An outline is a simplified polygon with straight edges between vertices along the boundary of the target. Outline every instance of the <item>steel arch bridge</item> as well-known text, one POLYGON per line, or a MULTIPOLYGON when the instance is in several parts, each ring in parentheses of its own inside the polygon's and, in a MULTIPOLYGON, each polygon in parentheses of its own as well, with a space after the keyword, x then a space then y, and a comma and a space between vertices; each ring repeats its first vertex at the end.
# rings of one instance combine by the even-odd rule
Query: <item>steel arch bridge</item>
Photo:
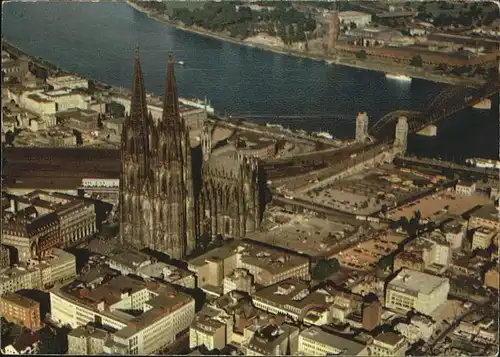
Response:
POLYGON ((427 110, 423 112, 400 110, 390 112, 373 124, 369 130, 369 136, 380 141, 389 141, 394 138, 395 126, 399 118, 403 116, 407 118, 409 133, 415 133, 468 107, 473 106, 490 97, 500 91, 500 82, 497 80, 487 83, 479 88, 460 86, 450 86, 441 91, 438 95, 432 102, 427 110))

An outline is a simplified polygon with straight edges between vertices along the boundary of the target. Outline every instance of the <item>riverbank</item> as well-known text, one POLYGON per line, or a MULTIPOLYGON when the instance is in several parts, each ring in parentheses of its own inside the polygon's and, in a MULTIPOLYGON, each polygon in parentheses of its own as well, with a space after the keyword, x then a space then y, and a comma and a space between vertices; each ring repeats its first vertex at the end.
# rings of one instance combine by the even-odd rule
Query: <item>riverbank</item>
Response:
POLYGON ((279 54, 326 62, 330 65, 339 65, 348 67, 385 73, 390 72, 405 75, 414 78, 425 80, 437 83, 456 85, 465 85, 480 86, 487 82, 481 79, 462 78, 457 76, 450 76, 428 71, 424 69, 411 66, 400 65, 396 63, 391 63, 367 59, 363 60, 359 60, 353 57, 341 56, 331 57, 316 53, 297 51, 281 47, 265 45, 265 44, 241 40, 225 35, 194 26, 190 27, 186 27, 175 21, 170 20, 164 16, 144 8, 129 0, 125 2, 136 10, 159 22, 171 27, 184 31, 244 46, 251 47, 279 54))

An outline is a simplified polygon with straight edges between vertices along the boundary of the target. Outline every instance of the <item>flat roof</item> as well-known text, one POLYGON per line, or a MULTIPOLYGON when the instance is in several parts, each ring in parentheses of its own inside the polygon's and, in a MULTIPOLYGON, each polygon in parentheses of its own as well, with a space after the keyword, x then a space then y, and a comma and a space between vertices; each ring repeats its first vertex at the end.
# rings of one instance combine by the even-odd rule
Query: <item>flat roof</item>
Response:
POLYGON ((14 292, 9 292, 2 295, 1 299, 9 301, 23 307, 28 308, 39 305, 39 303, 33 300, 14 292))
POLYGON ((477 217, 483 219, 489 220, 493 220, 498 222, 499 218, 499 212, 494 204, 489 204, 483 206, 471 213, 471 217, 477 217))
POLYGON ((444 283, 449 281, 449 279, 425 273, 418 271, 407 269, 403 269, 394 279, 389 282, 389 287, 397 287, 414 292, 419 292, 425 294, 430 294, 436 289, 444 283))
POLYGON ((305 330, 300 333, 302 337, 337 349, 341 350, 342 355, 349 356, 355 356, 359 354, 366 346, 364 344, 327 332, 316 326, 312 326, 305 330))
POLYGON ((404 337, 394 332, 390 331, 388 332, 384 332, 375 337, 375 341, 376 340, 386 344, 393 346, 397 345, 400 341, 404 339, 404 337))
POLYGON ((194 300, 192 297, 180 291, 170 284, 165 284, 157 282, 151 283, 128 276, 120 275, 91 290, 81 287, 77 281, 66 285, 58 289, 53 289, 51 293, 57 294, 67 299, 84 306, 88 309, 97 311, 97 305, 103 301, 105 305, 104 310, 98 312, 103 315, 127 325, 114 334, 118 337, 128 338, 144 328, 151 325, 166 315, 172 313, 181 307, 194 300), (109 311, 109 306, 114 304, 122 300, 122 293, 127 292, 134 293, 144 289, 153 292, 155 296, 144 302, 144 303, 152 306, 152 308, 137 315, 128 313, 120 310, 109 311))
POLYGON ((243 240, 235 240, 219 248, 217 248, 189 261, 188 264, 196 266, 204 266, 207 260, 221 260, 226 259, 237 254, 241 254, 241 259, 243 263, 256 266, 275 274, 292 269, 294 267, 309 263, 309 259, 293 253, 261 245, 248 239, 243 240))

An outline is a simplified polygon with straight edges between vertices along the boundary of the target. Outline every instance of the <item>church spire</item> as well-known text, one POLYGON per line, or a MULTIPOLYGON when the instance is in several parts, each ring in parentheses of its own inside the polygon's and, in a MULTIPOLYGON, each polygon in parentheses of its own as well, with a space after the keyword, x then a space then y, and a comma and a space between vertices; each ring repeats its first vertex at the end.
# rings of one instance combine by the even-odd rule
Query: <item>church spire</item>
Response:
POLYGON ((169 54, 168 63, 168 67, 165 86, 165 91, 163 105, 163 114, 162 121, 165 123, 172 120, 177 121, 180 115, 178 99, 175 79, 174 64, 173 58, 172 54, 169 54))
POLYGON ((142 71, 138 45, 136 45, 136 53, 134 63, 134 69, 132 89, 132 94, 130 111, 129 115, 132 123, 142 122, 143 123, 147 121, 148 115, 146 97, 143 74, 142 71))

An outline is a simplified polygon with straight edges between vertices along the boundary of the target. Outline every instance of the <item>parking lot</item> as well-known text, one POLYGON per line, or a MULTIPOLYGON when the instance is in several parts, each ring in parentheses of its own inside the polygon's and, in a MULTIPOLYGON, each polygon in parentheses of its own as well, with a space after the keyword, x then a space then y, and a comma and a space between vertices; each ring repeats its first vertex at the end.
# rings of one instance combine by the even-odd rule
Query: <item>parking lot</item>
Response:
POLYGON ((423 174, 416 171, 412 172, 404 171, 400 169, 396 169, 393 165, 388 164, 380 167, 368 170, 362 174, 354 175, 347 179, 330 185, 322 189, 317 189, 300 195, 301 198, 313 201, 326 206, 348 212, 364 215, 370 214, 381 209, 384 204, 390 207, 395 203, 408 199, 433 187, 439 182, 440 178, 438 178, 423 174))
POLYGON ((409 219, 414 216, 416 211, 420 211, 422 219, 426 219, 430 221, 439 221, 449 217, 457 216, 461 215, 475 207, 475 206, 487 204, 489 203, 489 197, 480 195, 465 196, 455 193, 453 189, 449 189, 432 195, 427 196, 409 204, 400 207, 389 213, 389 217, 396 219, 403 217, 409 219))

